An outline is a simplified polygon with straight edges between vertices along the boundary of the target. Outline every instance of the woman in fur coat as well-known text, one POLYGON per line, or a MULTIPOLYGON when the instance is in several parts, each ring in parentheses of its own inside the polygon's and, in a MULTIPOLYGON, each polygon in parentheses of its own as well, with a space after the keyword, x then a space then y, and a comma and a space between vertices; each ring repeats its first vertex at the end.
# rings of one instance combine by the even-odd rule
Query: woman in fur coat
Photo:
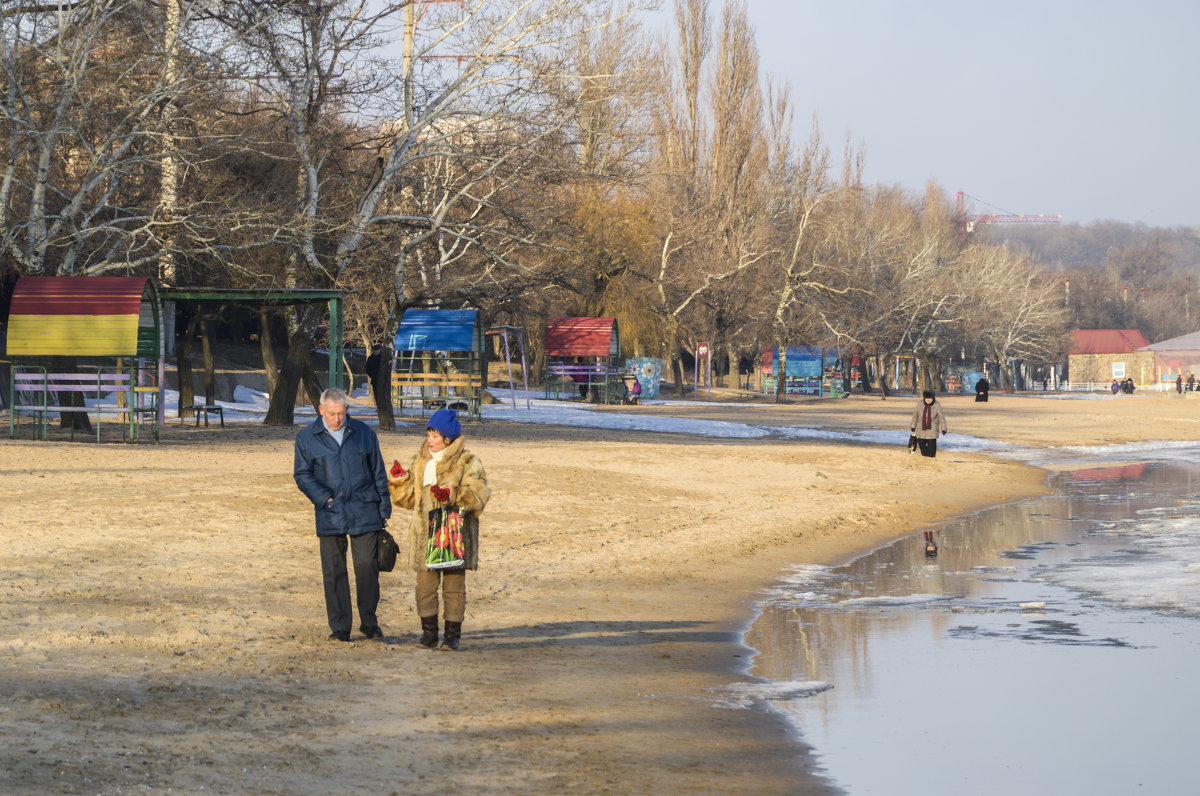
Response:
POLYGON ((439 588, 444 612, 443 649, 458 650, 465 611, 465 571, 478 569, 479 515, 487 504, 490 494, 482 462, 465 448, 457 413, 451 409, 440 409, 431 415, 424 440, 406 471, 396 463, 389 475, 389 488, 394 506, 410 510, 408 556, 410 565, 416 572, 416 605, 422 628, 419 644, 432 650, 438 646, 439 588), (451 569, 429 569, 426 565, 426 551, 429 538, 429 512, 444 504, 458 507, 462 514, 462 566, 451 569))
POLYGON ((918 405, 914 411, 910 425, 911 434, 916 437, 916 441, 922 455, 928 457, 936 457, 938 435, 947 433, 946 421, 940 405, 936 401, 934 393, 928 390, 923 392, 922 402, 918 405))

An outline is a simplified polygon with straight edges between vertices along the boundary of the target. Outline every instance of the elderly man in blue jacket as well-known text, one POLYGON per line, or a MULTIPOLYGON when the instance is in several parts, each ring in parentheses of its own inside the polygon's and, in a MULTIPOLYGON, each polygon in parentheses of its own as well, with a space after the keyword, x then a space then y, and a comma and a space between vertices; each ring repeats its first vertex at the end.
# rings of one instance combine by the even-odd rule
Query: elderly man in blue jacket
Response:
POLYGON ((349 642, 353 621, 346 557, 348 539, 354 570, 361 631, 369 639, 383 638, 376 614, 379 598, 379 574, 377 554, 377 532, 387 524, 392 509, 384 463, 376 434, 366 424, 348 417, 348 397, 340 389, 328 389, 321 395, 318 418, 300 432, 295 441, 294 478, 299 488, 314 505, 324 583, 324 592, 332 640, 349 642))

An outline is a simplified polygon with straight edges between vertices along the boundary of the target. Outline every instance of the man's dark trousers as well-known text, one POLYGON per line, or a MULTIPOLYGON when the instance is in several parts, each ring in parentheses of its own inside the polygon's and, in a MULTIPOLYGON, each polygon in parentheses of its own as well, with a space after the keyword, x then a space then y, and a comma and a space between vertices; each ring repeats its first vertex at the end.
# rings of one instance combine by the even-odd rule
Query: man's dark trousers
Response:
MULTIPOLYGON (((322 569, 329 627, 333 633, 350 633, 353 625, 353 610, 350 597, 346 556, 347 548, 347 535, 319 536, 322 569)), ((379 601, 379 574, 377 554, 377 533, 371 532, 349 537, 349 545, 355 573, 356 599, 362 628, 378 628, 376 612, 379 601)))

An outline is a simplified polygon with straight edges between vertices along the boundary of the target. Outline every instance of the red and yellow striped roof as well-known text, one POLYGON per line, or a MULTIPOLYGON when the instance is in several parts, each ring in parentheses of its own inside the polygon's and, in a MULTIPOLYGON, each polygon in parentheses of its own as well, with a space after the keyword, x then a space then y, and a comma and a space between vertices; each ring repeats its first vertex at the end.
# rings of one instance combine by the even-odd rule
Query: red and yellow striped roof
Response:
POLYGON ((18 280, 12 297, 7 336, 8 356, 129 356, 139 353, 139 316, 148 281, 145 277, 27 277, 18 280))

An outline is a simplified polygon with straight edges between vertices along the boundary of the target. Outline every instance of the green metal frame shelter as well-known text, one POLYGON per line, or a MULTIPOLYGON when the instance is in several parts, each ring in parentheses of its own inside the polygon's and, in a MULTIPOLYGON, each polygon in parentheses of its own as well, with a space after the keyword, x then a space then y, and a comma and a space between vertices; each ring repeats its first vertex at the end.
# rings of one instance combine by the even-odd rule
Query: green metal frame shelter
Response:
POLYGON ((328 386, 344 389, 346 381, 342 356, 344 341, 344 328, 343 303, 347 291, 316 289, 274 289, 268 290, 185 288, 160 288, 159 295, 163 301, 179 301, 203 303, 233 303, 263 305, 302 305, 328 302, 330 332, 328 386))

